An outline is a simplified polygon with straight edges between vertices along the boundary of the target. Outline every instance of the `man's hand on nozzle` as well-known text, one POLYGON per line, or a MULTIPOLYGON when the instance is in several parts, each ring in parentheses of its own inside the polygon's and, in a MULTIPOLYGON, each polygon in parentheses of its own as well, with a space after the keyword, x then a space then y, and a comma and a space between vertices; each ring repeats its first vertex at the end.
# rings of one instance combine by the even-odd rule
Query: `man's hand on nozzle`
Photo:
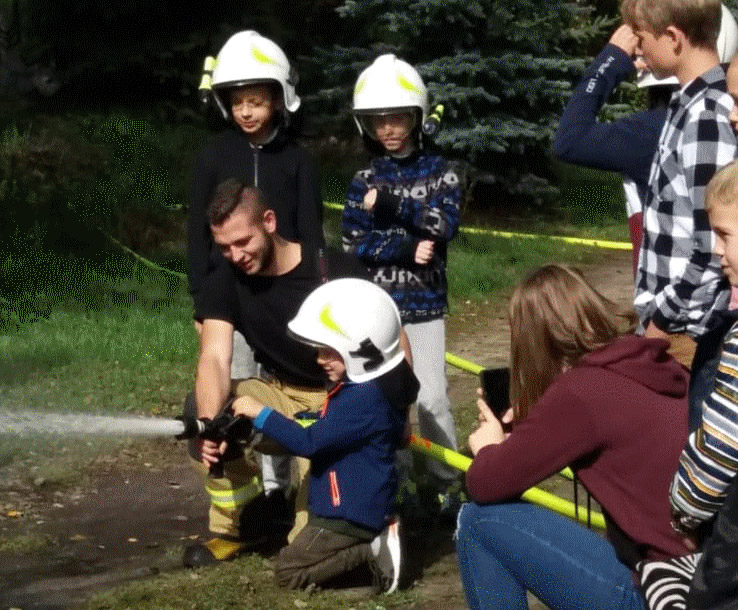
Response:
POLYGON ((199 438, 196 441, 197 450, 200 456, 200 461, 204 466, 208 467, 219 462, 222 456, 225 452, 227 448, 227 441, 222 441, 218 442, 199 438))
POLYGON ((632 58, 635 59, 638 46, 638 38, 630 25, 624 24, 615 30, 609 41, 612 44, 618 47, 632 58))

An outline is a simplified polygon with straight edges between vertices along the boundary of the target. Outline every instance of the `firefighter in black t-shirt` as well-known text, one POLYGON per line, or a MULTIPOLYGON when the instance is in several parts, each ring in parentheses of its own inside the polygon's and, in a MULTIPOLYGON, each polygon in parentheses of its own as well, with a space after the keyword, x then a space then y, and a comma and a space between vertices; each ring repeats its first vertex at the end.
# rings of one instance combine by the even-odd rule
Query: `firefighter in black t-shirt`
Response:
MULTIPOLYGON (((216 417, 232 394, 248 395, 288 415, 307 410, 318 411, 325 400, 324 376, 315 361, 315 350, 291 338, 287 332, 287 322, 295 316, 303 300, 323 281, 340 277, 367 277, 367 271, 356 258, 335 250, 325 250, 285 240, 278 234, 275 212, 267 206, 258 190, 230 178, 216 188, 207 210, 213 239, 225 259, 208 277, 195 311, 195 318, 202 323, 193 409, 198 417, 216 417), (231 384, 230 371, 233 329, 243 333, 266 373, 263 378, 252 378, 231 384)), ((190 453, 205 474, 211 464, 222 462, 224 478, 205 477, 205 485, 210 497, 209 529, 215 535, 211 540, 186 548, 184 564, 194 567, 234 557, 242 550, 268 536, 270 525, 257 506, 263 497, 258 464, 250 450, 233 457, 222 444, 200 439, 191 444, 190 453)), ((306 523, 306 491, 303 485, 308 469, 308 460, 299 459, 295 525, 287 539, 292 539, 306 523)))

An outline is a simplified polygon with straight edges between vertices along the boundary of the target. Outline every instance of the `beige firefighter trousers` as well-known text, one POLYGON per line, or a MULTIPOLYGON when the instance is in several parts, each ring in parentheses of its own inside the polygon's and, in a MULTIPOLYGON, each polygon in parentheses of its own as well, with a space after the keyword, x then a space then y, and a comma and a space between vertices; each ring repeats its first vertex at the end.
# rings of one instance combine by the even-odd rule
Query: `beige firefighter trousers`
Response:
MULTIPOLYGON (((207 468, 199 461, 192 459, 193 465, 203 476, 205 488, 210 497, 209 528, 214 534, 235 537, 239 537, 239 518, 244 507, 262 492, 259 461, 253 450, 269 453, 286 453, 272 441, 265 440, 245 450, 243 457, 224 462, 223 477, 216 479, 207 476, 207 468)), ((249 395, 258 401, 289 417, 306 410, 316 412, 320 410, 326 398, 326 392, 320 388, 300 387, 283 383, 276 379, 251 378, 233 382, 232 392, 237 396, 249 395)), ((290 543, 307 523, 307 513, 309 460, 296 457, 297 471, 297 493, 295 503, 295 525, 287 537, 290 543)))

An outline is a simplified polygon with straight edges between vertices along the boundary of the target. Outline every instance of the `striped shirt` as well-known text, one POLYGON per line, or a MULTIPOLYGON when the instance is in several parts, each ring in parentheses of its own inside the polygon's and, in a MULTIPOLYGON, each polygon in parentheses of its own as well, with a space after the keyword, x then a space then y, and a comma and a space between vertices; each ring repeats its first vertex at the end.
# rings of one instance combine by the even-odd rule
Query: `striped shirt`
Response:
POLYGON ((736 136, 728 119, 733 106, 732 97, 726 93, 725 73, 721 66, 716 66, 673 95, 651 169, 643 216, 644 234, 636 279, 634 305, 643 330, 651 320, 659 329, 672 333, 686 333, 697 339, 713 326, 716 315, 727 308, 729 290, 717 259, 712 253, 714 241, 704 203, 705 187, 716 171, 736 158, 736 136))
POLYGON ((674 511, 680 515, 680 522, 691 529, 711 517, 722 505, 728 488, 738 471, 738 321, 730 329, 725 338, 713 390, 702 404, 702 422, 699 428, 689 436, 688 442, 680 457, 679 467, 671 486, 671 500, 674 511))

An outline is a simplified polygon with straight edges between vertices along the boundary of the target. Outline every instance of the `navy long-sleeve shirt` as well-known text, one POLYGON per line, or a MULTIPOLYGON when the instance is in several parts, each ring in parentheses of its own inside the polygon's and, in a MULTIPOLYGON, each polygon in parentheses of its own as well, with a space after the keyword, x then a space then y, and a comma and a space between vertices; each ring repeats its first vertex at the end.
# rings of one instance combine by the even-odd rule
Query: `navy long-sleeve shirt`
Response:
POLYGON ((397 406, 392 403, 376 379, 363 383, 345 382, 334 395, 329 395, 329 401, 315 424, 305 428, 268 407, 263 408, 254 421, 255 427, 274 439, 294 454, 311 459, 309 499, 310 510, 319 517, 345 520, 375 532, 383 530, 392 511, 397 485, 397 475, 395 467, 395 453, 402 441, 407 413, 405 405, 397 406))
POLYGON ((641 111, 629 116, 606 123, 597 122, 597 117, 602 107, 617 86, 634 71, 634 64, 629 55, 613 44, 607 44, 603 50, 585 72, 575 90, 561 118, 552 146, 552 153, 561 160, 594 168, 619 172, 634 181, 642 197, 646 192, 652 162, 665 121, 667 108, 662 107, 641 111))

